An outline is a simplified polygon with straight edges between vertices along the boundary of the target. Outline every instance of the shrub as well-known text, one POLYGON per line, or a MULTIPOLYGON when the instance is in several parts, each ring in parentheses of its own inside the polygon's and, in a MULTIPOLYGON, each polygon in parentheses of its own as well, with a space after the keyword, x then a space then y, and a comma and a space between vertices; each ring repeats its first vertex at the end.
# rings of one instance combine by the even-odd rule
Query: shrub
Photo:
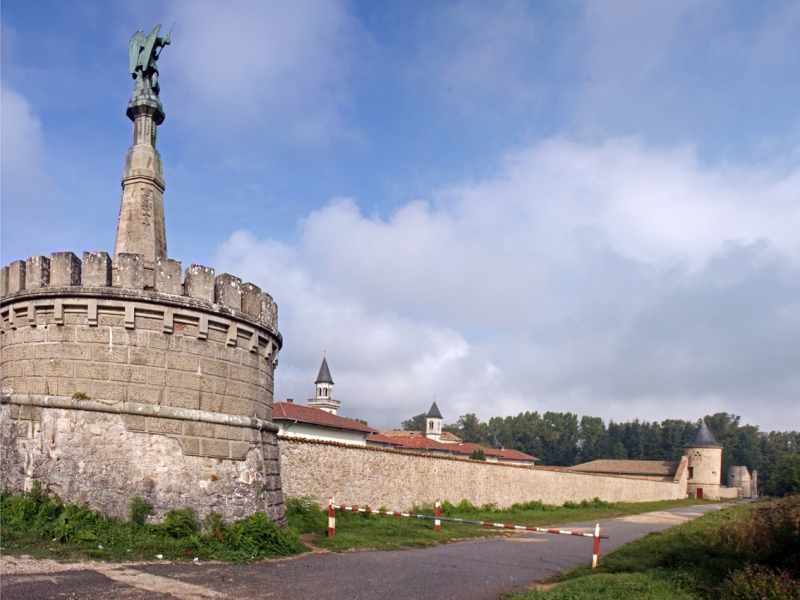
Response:
POLYGON ((269 519, 265 513, 258 512, 245 519, 239 520, 229 527, 218 527, 212 534, 210 541, 217 540, 221 537, 225 540, 215 554, 220 559, 238 563, 242 563, 269 557, 286 556, 303 552, 307 549, 300 540, 296 531, 284 531, 269 519))
POLYGON ((800 600, 800 583, 791 579, 790 574, 785 571, 773 571, 763 566, 747 564, 743 569, 733 571, 721 587, 719 597, 728 600, 800 600))
POLYGON ((748 560, 771 567, 787 569, 796 577, 800 578, 800 496, 791 496, 755 507, 746 517, 729 521, 721 525, 718 531, 718 543, 744 556, 748 560))
POLYGON ((315 498, 311 496, 305 496, 297 498, 287 498, 285 501, 285 510, 289 525, 299 533, 322 533, 326 530, 327 524, 327 515, 326 510, 320 507, 315 498))
POLYGON ((131 499, 129 506, 129 522, 124 522, 92 510, 88 504, 63 504, 56 494, 36 483, 29 493, 13 494, 6 490, 0 493, 0 521, 4 548, 58 548, 59 552, 67 551, 104 559, 129 559, 139 557, 151 559, 157 554, 176 561, 197 557, 208 559, 215 558, 232 562, 248 562, 262 558, 297 554, 307 550, 294 530, 284 531, 270 521, 265 513, 258 513, 227 526, 218 513, 205 518, 202 528, 192 507, 169 511, 162 523, 146 525, 145 520, 152 511, 151 504, 137 496, 131 499))
POLYGON ((133 524, 139 527, 143 527, 146 519, 152 512, 152 505, 148 502, 136 494, 131 500, 129 506, 129 521, 133 524))
POLYGON ((171 510, 166 514, 165 520, 161 523, 153 526, 155 530, 163 535, 176 539, 189 538, 197 534, 200 527, 200 523, 197 519, 194 509, 190 507, 185 507, 187 508, 171 510))

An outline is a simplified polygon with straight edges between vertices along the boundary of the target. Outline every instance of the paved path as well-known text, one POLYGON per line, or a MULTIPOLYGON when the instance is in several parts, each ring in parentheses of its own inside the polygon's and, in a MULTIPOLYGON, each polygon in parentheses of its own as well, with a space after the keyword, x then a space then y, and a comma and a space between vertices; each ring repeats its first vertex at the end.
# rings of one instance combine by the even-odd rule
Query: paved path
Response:
MULTIPOLYGON (((469 600, 496 599, 500 593, 517 589, 590 560, 593 540, 569 536, 527 533, 509 538, 490 538, 404 551, 388 551, 309 554, 294 560, 264 562, 250 565, 194 564, 158 564, 132 565, 121 569, 99 568, 40 574, 6 575, 0 583, 3 600, 38 600, 72 598, 103 600, 140 598, 189 600, 210 598, 231 600, 241 598, 287 600, 322 600, 390 598, 398 600, 424 598, 469 600)), ((601 521, 602 531, 612 539, 601 541, 601 555, 642 536, 698 517, 724 505, 699 505, 601 521)), ((581 531, 593 531, 594 522, 558 527, 581 531)))

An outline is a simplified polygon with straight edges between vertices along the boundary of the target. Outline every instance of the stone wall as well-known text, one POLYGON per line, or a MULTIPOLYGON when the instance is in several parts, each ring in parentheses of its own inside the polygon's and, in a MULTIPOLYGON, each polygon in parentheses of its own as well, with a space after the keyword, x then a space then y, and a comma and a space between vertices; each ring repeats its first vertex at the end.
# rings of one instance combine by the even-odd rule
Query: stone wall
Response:
POLYGON ((465 498, 475 505, 495 503, 502 508, 520 502, 539 500, 549 504, 562 504, 566 501, 576 502, 597 497, 607 502, 635 502, 685 498, 686 492, 685 470, 681 471, 678 481, 667 482, 568 472, 540 467, 510 465, 420 454, 409 452, 294 438, 278 437, 283 490, 285 497, 313 496, 322 502, 332 496, 338 504, 368 505, 375 508, 383 506, 393 510, 407 510, 415 503, 431 503, 438 499, 457 503, 465 498))
POLYGON ((220 511, 228 518, 269 506, 274 519, 284 522, 275 434, 278 428, 271 423, 275 368, 282 339, 277 330, 277 308, 271 297, 252 284, 195 264, 186 269, 183 280, 180 261, 158 259, 152 287, 145 287, 142 255, 121 253, 113 267, 106 253, 84 253, 84 261, 66 251, 13 262, 0 272, 0 384, 2 391, 3 464, 0 470, 0 485, 23 490, 35 479, 56 487, 64 501, 82 500, 115 514, 124 514, 130 496, 138 493, 153 503, 158 513, 190 504, 203 513, 225 504, 220 511), (208 490, 218 487, 222 496, 207 498, 208 490), (95 433, 105 428, 109 431, 108 441, 95 433))
MULTIPOLYGON (((245 445, 245 452, 233 459, 188 455, 178 436, 167 433, 137 432, 126 426, 122 415, 88 411, 7 405, 0 406, 0 436, 3 484, 13 490, 29 489, 35 480, 46 484, 65 501, 89 502, 92 508, 126 519, 130 499, 137 494, 154 504, 154 519, 161 519, 167 510, 193 506, 201 517, 213 512, 220 513, 227 521, 259 511, 266 511, 274 521, 284 521, 277 451, 271 434, 252 430, 254 443, 245 445), (264 435, 264 443, 259 443, 258 435, 264 435)), ((161 420, 170 423, 183 423, 176 420, 161 420)))

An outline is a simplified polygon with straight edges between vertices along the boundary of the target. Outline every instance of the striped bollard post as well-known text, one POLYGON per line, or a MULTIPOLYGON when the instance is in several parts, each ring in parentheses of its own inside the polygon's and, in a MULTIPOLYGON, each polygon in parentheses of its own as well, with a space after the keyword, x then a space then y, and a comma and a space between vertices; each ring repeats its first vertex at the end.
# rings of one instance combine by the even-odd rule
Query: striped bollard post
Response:
POLYGON ((439 518, 441 515, 441 503, 437 500, 435 503, 435 531, 438 532, 440 531, 441 522, 439 518))
POLYGON ((592 569, 596 568, 598 564, 598 560, 600 540, 600 525, 599 522, 596 526, 594 536, 594 544, 592 564, 592 569))
POLYGON ((335 518, 334 501, 332 497, 329 499, 328 512, 328 537, 330 538, 334 537, 335 533, 335 518))

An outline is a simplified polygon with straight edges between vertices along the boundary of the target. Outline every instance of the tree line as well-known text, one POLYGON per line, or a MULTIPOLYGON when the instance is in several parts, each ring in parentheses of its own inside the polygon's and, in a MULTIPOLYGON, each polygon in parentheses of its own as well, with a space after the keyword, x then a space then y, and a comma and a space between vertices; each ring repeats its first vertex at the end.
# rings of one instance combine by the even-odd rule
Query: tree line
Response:
MULTIPOLYGON (((455 424, 444 425, 442 429, 458 436, 464 441, 492 448, 504 447, 518 450, 537 457, 540 465, 557 466, 570 466, 600 459, 660 460, 672 461, 680 460, 684 453, 684 447, 702 422, 673 419, 656 422, 634 420, 620 423, 590 416, 579 417, 572 413, 544 412, 524 412, 515 416, 494 417, 483 423, 474 413, 462 415, 455 424)), ((788 484, 788 490, 800 491, 800 432, 761 432, 757 426, 741 424, 739 416, 722 412, 704 417, 716 440, 723 446, 723 484, 730 466, 745 465, 751 471, 758 470, 760 485, 780 494, 788 484)), ((402 422, 403 429, 424 431, 426 416, 422 413, 402 422)))

